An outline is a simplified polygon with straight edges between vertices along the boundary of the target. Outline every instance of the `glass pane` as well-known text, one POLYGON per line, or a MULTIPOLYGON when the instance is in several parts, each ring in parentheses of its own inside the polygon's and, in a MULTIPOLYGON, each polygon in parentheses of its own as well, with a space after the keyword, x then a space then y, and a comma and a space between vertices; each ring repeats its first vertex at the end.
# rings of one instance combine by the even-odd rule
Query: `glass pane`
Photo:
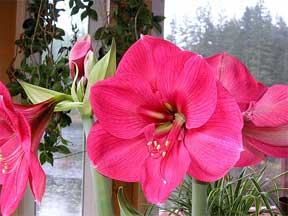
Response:
POLYGON ((72 112, 70 116, 71 116, 73 122, 70 127, 62 129, 63 137, 70 142, 69 146, 72 153, 66 156, 62 154, 56 154, 53 168, 50 164, 44 164, 43 167, 47 177, 46 184, 46 190, 40 207, 37 206, 36 215, 41 216, 80 216, 82 212, 82 196, 83 174, 83 137, 81 121, 78 112, 72 112))
MULTIPOLYGON (((72 153, 68 155, 56 154, 53 167, 49 164, 44 164, 43 168, 47 176, 46 189, 41 205, 36 207, 36 216, 78 216, 82 215, 83 167, 84 167, 83 160, 83 133, 81 121, 78 112, 75 111, 70 113, 73 123, 62 131, 64 139, 69 141, 69 147, 72 153)), ((78 32, 77 36, 79 37, 88 32, 88 19, 80 20, 81 11, 72 17, 70 15, 69 0, 65 0, 65 1, 57 3, 57 8, 62 8, 66 10, 60 14, 58 21, 57 26, 65 31, 64 41, 55 41, 53 45, 53 52, 55 52, 55 56, 61 46, 69 46, 73 36, 72 25, 77 25, 78 32)))

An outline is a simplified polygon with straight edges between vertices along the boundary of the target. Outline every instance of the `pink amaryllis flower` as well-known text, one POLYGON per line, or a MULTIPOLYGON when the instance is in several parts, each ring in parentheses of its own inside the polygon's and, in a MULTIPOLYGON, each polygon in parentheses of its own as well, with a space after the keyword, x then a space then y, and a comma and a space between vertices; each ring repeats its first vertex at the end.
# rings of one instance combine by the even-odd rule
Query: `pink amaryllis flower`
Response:
POLYGON ((225 53, 221 53, 208 58, 207 60, 214 70, 216 76, 227 90, 234 96, 240 107, 242 112, 244 121, 243 134, 243 143, 244 149, 239 160, 236 165, 242 167, 257 164, 268 156, 283 158, 288 158, 288 152, 288 85, 276 85, 268 88, 260 83, 258 83, 245 66, 236 58, 225 53))
POLYGON ((77 41, 72 48, 70 52, 69 59, 70 74, 73 80, 75 76, 75 68, 77 65, 78 69, 78 79, 80 79, 84 76, 85 72, 84 67, 84 63, 87 53, 92 50, 91 38, 90 35, 85 35, 77 40, 77 41))
POLYGON ((199 180, 208 182, 217 180, 226 174, 239 158, 242 147, 241 138, 242 120, 240 111, 234 99, 217 83, 205 59, 200 56, 190 52, 183 51, 174 45, 166 41, 148 36, 142 36, 126 53, 120 63, 115 77, 99 82, 92 87, 90 99, 94 113, 98 120, 91 130, 88 137, 88 155, 98 171, 107 177, 130 182, 141 182, 145 194, 148 200, 153 203, 160 203, 165 201, 173 189, 179 185, 186 173, 199 180))
POLYGON ((52 99, 36 105, 17 105, 13 104, 9 93, 5 86, 0 82, 0 156, 0 182, 2 185, 0 200, 1 211, 2 215, 10 215, 16 209, 24 194, 28 180, 29 178, 30 185, 35 199, 38 204, 41 200, 45 190, 46 178, 45 174, 41 167, 36 154, 39 143, 45 129, 53 113, 54 106, 56 105, 56 100, 52 99))

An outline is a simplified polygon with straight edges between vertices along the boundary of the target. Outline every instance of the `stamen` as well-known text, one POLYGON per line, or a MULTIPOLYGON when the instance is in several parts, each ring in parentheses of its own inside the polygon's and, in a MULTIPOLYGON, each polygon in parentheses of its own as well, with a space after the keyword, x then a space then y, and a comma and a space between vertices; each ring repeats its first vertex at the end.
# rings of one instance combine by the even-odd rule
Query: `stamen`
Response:
POLYGON ((169 141, 167 139, 165 142, 165 146, 168 147, 169 145, 169 141))
POLYGON ((166 151, 163 151, 161 155, 162 155, 163 159, 166 155, 166 151))
POLYGON ((147 147, 148 146, 152 145, 152 141, 150 141, 147 143, 147 147))
POLYGON ((165 184, 167 184, 167 180, 163 179, 163 184, 167 185, 165 184))
POLYGON ((157 140, 153 141, 155 148, 158 144, 157 141, 155 141, 157 140))

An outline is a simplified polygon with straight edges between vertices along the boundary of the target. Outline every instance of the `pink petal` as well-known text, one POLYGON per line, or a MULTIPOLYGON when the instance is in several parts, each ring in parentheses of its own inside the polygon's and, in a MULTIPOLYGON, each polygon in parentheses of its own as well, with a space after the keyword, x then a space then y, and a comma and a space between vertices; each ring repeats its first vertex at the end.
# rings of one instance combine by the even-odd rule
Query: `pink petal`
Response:
POLYGON ((149 202, 156 204, 162 203, 166 201, 170 194, 182 181, 184 177, 188 170, 190 163, 190 157, 182 141, 174 144, 172 148, 166 155, 163 159, 161 157, 157 159, 150 157, 146 160, 143 174, 141 180, 143 189, 145 196, 149 202))
POLYGON ((259 163, 266 158, 266 155, 262 153, 256 149, 252 146, 250 140, 243 136, 243 146, 244 148, 240 155, 240 157, 236 164, 235 163, 235 167, 242 167, 251 166, 255 165, 259 163))
POLYGON ((4 101, 4 103, 7 108, 7 109, 12 110, 13 110, 13 106, 11 97, 9 92, 5 85, 0 81, 0 98, 2 97, 4 101))
POLYGON ((37 157, 36 157, 35 153, 31 153, 30 158, 30 167, 29 180, 31 189, 36 202, 39 204, 41 202, 43 195, 45 191, 46 183, 46 176, 39 162, 37 157))
POLYGON ((283 125, 288 124, 288 86, 286 85, 275 85, 267 90, 267 91, 263 96, 255 105, 254 110, 252 113, 253 115, 251 120, 256 126, 265 127, 277 127, 283 125))
POLYGON ((177 107, 177 111, 183 113, 186 119, 186 128, 196 128, 201 126, 206 123, 213 113, 215 109, 217 97, 216 82, 213 76, 209 66, 203 58, 197 55, 193 55, 186 63, 182 72, 177 76, 179 77, 175 82, 174 87, 170 90, 174 91, 174 95, 177 107))
POLYGON ((15 211, 25 192, 28 179, 28 166, 27 162, 23 156, 22 159, 19 164, 16 168, 17 169, 9 174, 6 174, 4 178, 4 182, 2 186, 1 195, 0 205, 1 207, 1 213, 4 215, 9 215, 13 213, 15 211))
POLYGON ((241 132, 243 124, 241 114, 239 109, 233 98, 218 84, 218 91, 217 92, 218 96, 217 105, 214 113, 209 121, 205 125, 198 129, 194 129, 188 130, 185 139, 185 144, 190 154, 191 162, 189 173, 192 177, 202 181, 209 182, 217 180, 226 175, 238 160, 242 149, 242 136, 241 132))
POLYGON ((117 69, 116 75, 129 75, 138 76, 142 79, 148 80, 151 85, 155 88, 156 82, 156 77, 159 76, 159 69, 161 69, 160 65, 164 65, 170 61, 176 56, 180 55, 183 51, 175 45, 165 40, 158 38, 150 36, 142 36, 139 40, 130 47, 121 60, 117 69))
POLYGON ((27 119, 31 128, 32 135, 32 146, 30 147, 32 152, 36 152, 38 148, 39 144, 44 132, 50 121, 53 115, 54 108, 57 103, 58 102, 54 99, 50 99, 40 103, 32 105, 14 105, 16 111, 20 113, 27 119))
POLYGON ((84 61, 85 57, 89 50, 92 50, 91 39, 92 38, 88 35, 85 35, 76 42, 72 48, 70 52, 69 59, 69 63, 70 71, 72 79, 74 79, 75 73, 75 64, 77 65, 79 72, 79 76, 78 74, 79 80, 83 75, 84 77, 84 61))
POLYGON ((247 140, 249 140, 249 144, 256 149, 261 152, 262 152, 267 155, 272 157, 281 158, 288 158, 288 146, 283 147, 281 146, 274 146, 257 140, 249 137, 247 137, 247 140))
POLYGON ((92 128, 89 134, 87 141, 87 147, 88 155, 90 159, 95 167, 97 171, 106 176, 111 178, 123 181, 131 182, 135 182, 140 180, 141 172, 143 172, 143 166, 144 162, 148 155, 148 152, 145 139, 144 137, 139 137, 132 139, 126 140, 117 138, 103 130, 100 124, 96 123, 92 128))
POLYGON ((243 134, 248 137, 250 137, 259 141, 262 142, 266 143, 272 146, 279 147, 288 147, 288 125, 283 126, 279 127, 257 127, 252 124, 247 123, 246 122, 243 130, 243 134))
POLYGON ((250 101, 257 101, 264 93, 268 88, 256 81, 256 80, 249 71, 244 64, 243 64, 236 58, 226 53, 220 53, 206 59, 213 69, 215 75, 223 85, 235 99, 241 109, 241 111, 245 111, 248 107, 250 101))
POLYGON ((14 131, 12 132, 16 134, 18 141, 16 145, 18 145, 17 146, 21 144, 23 149, 26 153, 30 151, 31 143, 31 130, 29 125, 27 121, 23 115, 21 113, 15 112, 14 107, 8 107, 11 105, 9 101, 10 99, 9 100, 10 95, 9 95, 5 97, 0 97, 0 103, 1 119, 6 123, 1 127, 5 127, 6 124, 9 124, 9 127, 14 131))
POLYGON ((95 115, 98 119, 103 128, 113 135, 120 138, 126 138, 128 139, 133 138, 143 133, 144 129, 148 124, 153 123, 148 119, 144 118, 140 111, 144 109, 156 110, 162 107, 163 109, 159 95, 153 93, 149 85, 149 83, 144 80, 140 80, 137 78, 132 78, 127 76, 119 78, 118 77, 105 80, 97 83, 91 89, 90 100, 95 115))

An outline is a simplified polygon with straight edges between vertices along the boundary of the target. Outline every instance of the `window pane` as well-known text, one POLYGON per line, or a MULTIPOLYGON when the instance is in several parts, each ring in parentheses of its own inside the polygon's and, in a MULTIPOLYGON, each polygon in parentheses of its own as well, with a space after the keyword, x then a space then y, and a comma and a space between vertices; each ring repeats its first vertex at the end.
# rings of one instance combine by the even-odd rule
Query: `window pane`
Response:
POLYGON ((36 215, 41 216, 80 216, 82 211, 82 196, 83 174, 83 133, 81 121, 78 112, 72 112, 71 117, 73 122, 70 127, 62 129, 63 136, 66 140, 70 141, 69 146, 72 153, 66 156, 62 154, 56 154, 53 167, 49 164, 44 164, 43 168, 46 174, 47 179, 46 184, 46 190, 42 201, 40 207, 37 206, 36 215))
MULTIPOLYGON (((78 112, 74 111, 69 114, 73 123, 68 127, 63 129, 62 132, 63 137, 70 142, 69 147, 72 153, 68 155, 59 154, 55 154, 54 166, 53 167, 49 164, 44 164, 43 167, 47 177, 46 186, 46 190, 41 205, 36 207, 36 216, 78 216, 82 215, 83 167, 84 166, 83 161, 84 156, 83 151, 83 133, 81 121, 78 112)), ((55 57, 61 46, 69 46, 71 42, 69 41, 73 38, 72 24, 77 26, 78 32, 77 36, 79 37, 88 32, 88 19, 80 20, 81 11, 72 17, 70 15, 69 0, 65 0, 65 1, 57 3, 57 8, 61 8, 65 9, 58 19, 57 27, 62 28, 65 32, 64 41, 54 41, 53 46, 53 52, 55 57)))

